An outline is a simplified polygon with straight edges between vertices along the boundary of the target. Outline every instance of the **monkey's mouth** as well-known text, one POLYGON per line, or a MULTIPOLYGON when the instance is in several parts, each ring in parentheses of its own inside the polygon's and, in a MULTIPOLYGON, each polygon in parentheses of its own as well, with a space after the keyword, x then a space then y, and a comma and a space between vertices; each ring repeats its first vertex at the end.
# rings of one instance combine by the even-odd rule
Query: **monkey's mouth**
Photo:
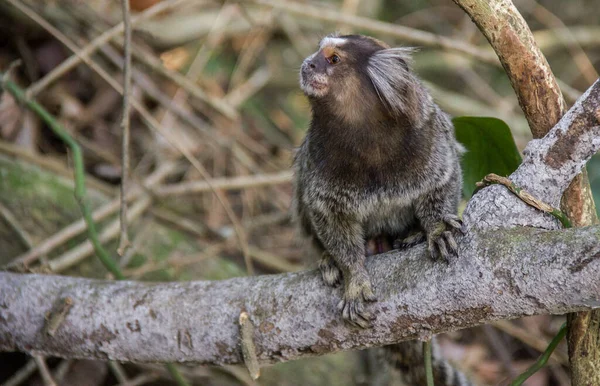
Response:
POLYGON ((311 87, 316 90, 324 90, 328 87, 327 86, 325 83, 319 82, 315 80, 311 80, 309 83, 310 87, 311 87))
POLYGON ((303 66, 300 78, 300 84, 302 89, 307 95, 315 97, 319 97, 325 95, 328 90, 328 83, 326 77, 311 73, 303 66))

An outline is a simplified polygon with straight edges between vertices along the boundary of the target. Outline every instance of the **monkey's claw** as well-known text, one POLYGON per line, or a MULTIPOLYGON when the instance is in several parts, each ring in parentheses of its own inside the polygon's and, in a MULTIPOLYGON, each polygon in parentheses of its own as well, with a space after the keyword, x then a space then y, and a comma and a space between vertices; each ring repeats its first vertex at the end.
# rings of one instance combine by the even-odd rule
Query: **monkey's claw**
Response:
POLYGON ((463 228, 463 224, 461 219, 458 216, 454 215, 447 215, 443 217, 443 222, 452 228, 459 231, 464 234, 465 232, 463 228))
POLYGON ((449 263, 451 257, 457 256, 458 252, 458 245, 455 239, 452 231, 458 230, 463 234, 462 223, 457 216, 446 216, 443 221, 439 222, 432 232, 427 233, 428 249, 433 259, 441 259, 449 263))
POLYGON ((373 314, 365 309, 365 302, 375 302, 377 299, 371 287, 370 279, 366 278, 358 279, 352 278, 346 287, 343 299, 338 303, 338 308, 341 312, 344 320, 354 326, 362 328, 368 328, 375 317, 373 314))
POLYGON ((341 283, 342 277, 342 273, 329 253, 324 252, 320 261, 319 266, 322 276, 323 280, 327 285, 332 287, 336 287, 341 283))
POLYGON ((413 234, 403 239, 396 239, 393 244, 393 249, 402 249, 409 248, 422 242, 426 241, 426 234, 421 231, 413 234))

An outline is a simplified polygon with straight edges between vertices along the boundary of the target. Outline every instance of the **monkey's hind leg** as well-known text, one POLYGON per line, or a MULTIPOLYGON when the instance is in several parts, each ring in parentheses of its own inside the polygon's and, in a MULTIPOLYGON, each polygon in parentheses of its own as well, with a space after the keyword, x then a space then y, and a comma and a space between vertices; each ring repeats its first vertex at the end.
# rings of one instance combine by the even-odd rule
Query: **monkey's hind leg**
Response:
POLYGON ((336 287, 340 285, 342 281, 342 273, 332 256, 325 250, 322 254, 321 259, 319 263, 319 267, 322 275, 323 280, 327 285, 332 287, 336 287))
POLYGON ((377 299, 372 289, 372 285, 368 273, 364 268, 352 271, 344 271, 344 294, 342 299, 338 305, 338 309, 342 312, 342 316, 346 321, 355 326, 363 328, 369 327, 375 316, 365 308, 367 302, 375 302, 377 299))
POLYGON ((344 290, 342 299, 338 305, 344 319, 349 323, 358 327, 368 328, 373 318, 373 314, 367 311, 365 303, 376 301, 369 275, 365 267, 365 250, 363 233, 361 224, 351 215, 342 215, 338 213, 334 216, 329 213, 321 213, 314 211, 311 219, 316 233, 328 253, 323 255, 331 259, 343 276, 344 290))

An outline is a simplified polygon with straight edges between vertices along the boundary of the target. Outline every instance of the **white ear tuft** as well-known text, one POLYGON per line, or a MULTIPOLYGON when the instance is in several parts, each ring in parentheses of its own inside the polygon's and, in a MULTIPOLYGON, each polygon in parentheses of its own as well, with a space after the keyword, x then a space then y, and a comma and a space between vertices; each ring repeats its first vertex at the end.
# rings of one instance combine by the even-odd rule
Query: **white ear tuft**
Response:
POLYGON ((419 81, 410 71, 410 64, 412 64, 412 53, 416 50, 412 48, 393 48, 376 51, 369 59, 367 67, 367 72, 372 83, 381 101, 390 112, 397 116, 402 116, 408 119, 411 124, 418 125, 422 114, 423 105, 426 101, 428 95, 419 81))

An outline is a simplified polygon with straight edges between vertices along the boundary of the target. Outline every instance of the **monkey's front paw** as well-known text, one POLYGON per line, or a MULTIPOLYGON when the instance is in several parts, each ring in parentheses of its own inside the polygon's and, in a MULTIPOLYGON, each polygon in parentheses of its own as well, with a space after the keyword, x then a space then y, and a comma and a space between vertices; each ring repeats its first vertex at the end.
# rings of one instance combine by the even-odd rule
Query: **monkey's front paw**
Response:
POLYGON ((453 231, 458 230, 462 232, 462 221, 456 216, 452 215, 448 215, 435 226, 433 230, 427 233, 428 249, 432 258, 435 259, 442 259, 447 262, 449 262, 451 256, 456 256, 458 252, 458 246, 453 234, 453 231))
POLYGON ((331 256, 328 252, 323 252, 319 265, 323 280, 327 285, 332 287, 336 287, 341 284, 342 276, 341 270, 340 270, 331 256))
POLYGON ((365 302, 375 302, 377 299, 372 289, 371 283, 367 273, 350 275, 350 278, 346 278, 347 282, 343 298, 338 305, 338 309, 342 312, 343 319, 352 325, 362 328, 367 328, 375 318, 373 314, 365 310, 365 302))

